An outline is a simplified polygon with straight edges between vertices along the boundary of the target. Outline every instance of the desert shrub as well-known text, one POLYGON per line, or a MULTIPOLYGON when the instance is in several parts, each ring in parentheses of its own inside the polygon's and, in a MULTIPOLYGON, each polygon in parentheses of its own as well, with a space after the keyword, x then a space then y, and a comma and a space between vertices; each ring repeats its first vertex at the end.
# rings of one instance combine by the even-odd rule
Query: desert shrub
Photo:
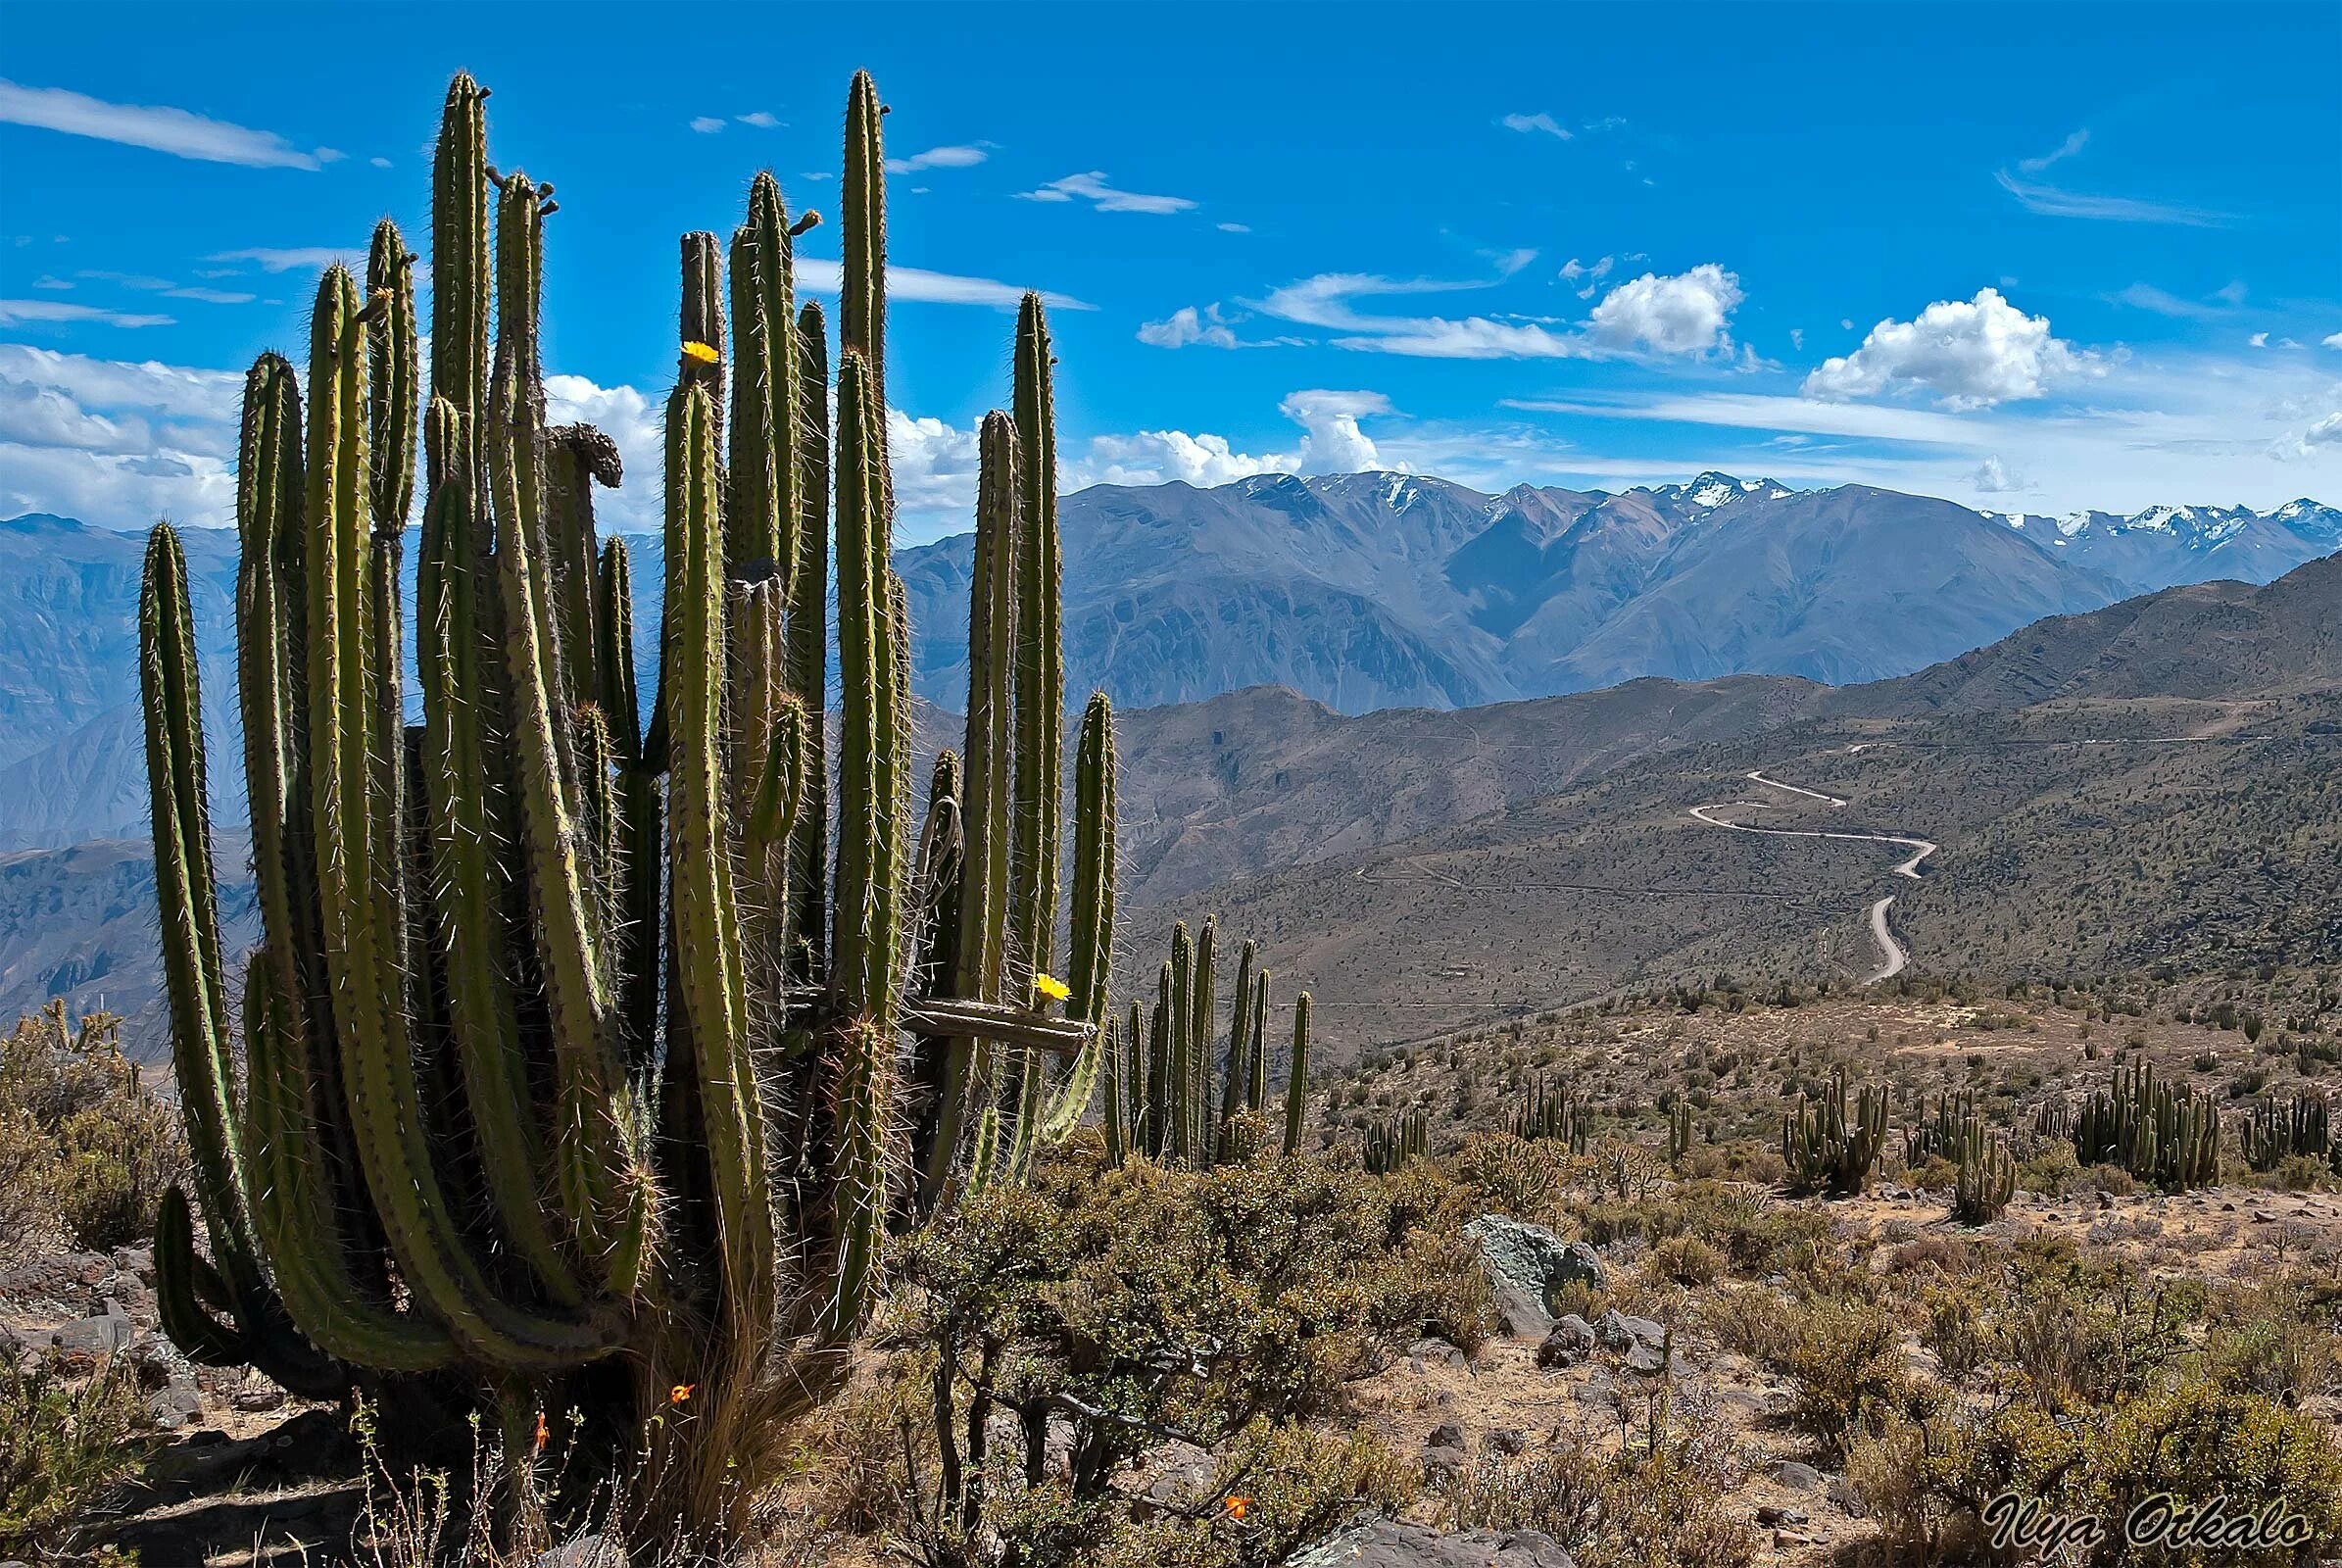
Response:
POLYGON ((1893 1423, 1856 1445, 1847 1476, 1877 1518, 1895 1561, 1966 1560, 1995 1514, 1995 1497, 2036 1498, 2046 1511, 2100 1522, 2101 1540, 2074 1542, 2071 1559, 2078 1564, 2275 1564, 2296 1562, 2310 1543, 2330 1547, 2342 1523, 2342 1454, 2319 1423, 2262 1396, 2222 1391, 2200 1379, 2191 1379, 2077 1416, 2057 1417, 2024 1402, 1928 1421, 1893 1423), (2308 1539, 2267 1551, 2171 1549, 2124 1542, 2125 1524, 2141 1506, 2190 1508, 2218 1498, 2231 1520, 2272 1507, 2297 1518, 2308 1539))
POLYGON ((2260 1284, 2233 1289, 2210 1308, 2202 1346, 2204 1373, 2220 1390, 2265 1396, 2290 1406, 2334 1388, 2336 1369, 2335 1334, 2327 1309, 2320 1310, 2314 1288, 2296 1278, 2282 1276, 2260 1284))
POLYGON ((1648 1268, 1659 1278, 1689 1288, 1699 1288, 1712 1284, 1722 1276, 1726 1267, 1726 1258, 1717 1248, 1694 1236, 1673 1236, 1655 1245, 1648 1257, 1648 1268))
POLYGON ((2046 1198, 2063 1198, 2073 1191, 2082 1173, 2075 1151, 2069 1140, 2059 1138, 2044 1142, 2041 1148, 2019 1163, 2018 1180, 2019 1189, 2046 1198))
POLYGON ((1551 1215, 1568 1178, 1571 1159, 1566 1143, 1547 1140, 1527 1141, 1506 1132, 1468 1137, 1455 1157, 1455 1179, 1472 1193, 1480 1209, 1538 1222, 1551 1215))
POLYGON ((0 1556, 41 1556, 65 1546, 75 1524, 139 1465, 144 1449, 136 1435, 141 1415, 140 1394, 132 1370, 123 1362, 108 1361, 95 1376, 72 1381, 39 1357, 20 1367, 0 1356, 0 1556))
POLYGON ((917 1362, 929 1386, 919 1413, 933 1460, 914 1485, 913 1528, 932 1561, 986 1555, 1007 1541, 1102 1556, 1114 1547, 1120 1514, 1104 1505, 1118 1472, 1169 1436, 1212 1450, 1331 1410, 1345 1381, 1386 1364, 1428 1326, 1469 1346, 1489 1332, 1493 1312, 1478 1263, 1444 1222, 1417 1218, 1445 1206, 1411 1177, 1403 1207, 1377 1182, 1328 1156, 1267 1156, 1197 1172, 1138 1160, 1112 1168, 1092 1137, 1042 1164, 1026 1185, 988 1188, 907 1244, 889 1337, 917 1362), (1002 1454, 990 1440, 996 1424, 1018 1434, 1002 1454), (1053 1438, 1068 1458, 1051 1462, 1053 1438))
POLYGON ((1726 1498, 1744 1477, 1744 1457, 1711 1404, 1687 1396, 1653 1414, 1656 1431, 1615 1448, 1604 1448, 1576 1434, 1547 1448, 1510 1457, 1487 1450, 1445 1482, 1442 1499, 1448 1516, 1457 1527, 1506 1531, 1537 1530, 1560 1542, 1584 1568, 1737 1568, 1756 1560, 1757 1536, 1726 1498))
POLYGON ((2050 1409, 2106 1404, 2135 1395, 2191 1348, 2190 1330, 2202 1313, 2206 1293, 2195 1281, 2154 1281, 2126 1261, 2085 1255, 2070 1240, 2035 1236, 2012 1249, 1990 1326, 1994 1358, 2012 1363, 2037 1402, 2050 1409))
POLYGON ((1295 1423, 1257 1423, 1239 1436, 1219 1461, 1209 1495, 1192 1501, 1184 1513, 1126 1533, 1103 1562, 1114 1568, 1265 1568, 1325 1536, 1363 1508, 1395 1513, 1413 1500, 1419 1480, 1416 1466, 1393 1453, 1377 1435, 1363 1429, 1344 1434, 1323 1433, 1295 1423))
POLYGON ((1878 1428, 1893 1414, 1923 1402, 1904 1366, 1899 1323, 1884 1305, 1851 1289, 1788 1298, 1768 1291, 1747 1288, 1711 1304, 1705 1321, 1721 1342, 1760 1362, 1790 1385, 1789 1422, 1833 1458, 1841 1457, 1856 1435, 1878 1428))
POLYGON ((0 1246, 18 1248, 50 1231, 80 1250, 107 1250, 149 1235, 163 1192, 185 1172, 186 1155, 175 1110, 147 1089, 141 1070, 121 1054, 118 1017, 100 1012, 70 1024, 62 1001, 19 1019, 14 1032, 0 1040, 0 1246))

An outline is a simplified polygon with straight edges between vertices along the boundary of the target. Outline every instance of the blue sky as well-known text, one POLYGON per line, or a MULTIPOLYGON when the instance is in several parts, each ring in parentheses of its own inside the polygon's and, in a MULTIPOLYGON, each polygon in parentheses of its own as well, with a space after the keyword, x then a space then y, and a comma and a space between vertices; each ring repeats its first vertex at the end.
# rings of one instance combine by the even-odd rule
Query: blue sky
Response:
MULTIPOLYGON (((617 520, 655 516, 656 413, 673 368, 677 234, 736 223, 752 172, 772 167, 794 207, 831 208, 847 76, 867 65, 894 110, 888 121, 896 285, 890 374, 905 538, 963 528, 981 412, 1004 400, 1013 290, 1056 295, 1065 480, 1223 482, 1250 471, 1407 467, 1492 489, 1523 481, 1617 489, 1714 467, 1804 485, 1869 481, 2009 512, 2342 496, 2342 5, 1396 7, 1259 5, 694 8, 548 7, 13 7, 0 49, 0 515, 37 507, 129 527, 160 512, 199 524, 228 520, 235 388, 255 352, 298 345, 320 254, 360 254, 378 215, 425 234, 429 140, 448 74, 465 67, 490 86, 492 160, 559 185, 548 240, 548 366, 557 402, 614 430, 634 464, 617 520)), ((835 257, 833 227, 801 254, 835 257)))

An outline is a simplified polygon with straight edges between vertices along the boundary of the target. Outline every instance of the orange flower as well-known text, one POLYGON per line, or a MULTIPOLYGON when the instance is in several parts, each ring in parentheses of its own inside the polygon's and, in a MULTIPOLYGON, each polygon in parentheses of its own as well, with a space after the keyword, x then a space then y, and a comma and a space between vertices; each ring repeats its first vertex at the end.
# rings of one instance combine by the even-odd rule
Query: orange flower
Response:
POLYGON ((696 1384, 676 1384, 669 1390, 669 1405, 679 1405, 689 1399, 696 1390, 696 1384))
POLYGON ((1249 1496, 1232 1494, 1224 1500, 1228 1517, 1239 1522, 1244 1522, 1252 1500, 1249 1496))
POLYGON ((543 1412, 539 1412, 536 1418, 534 1437, 534 1448, 541 1453, 547 1446, 550 1435, 547 1421, 543 1412))

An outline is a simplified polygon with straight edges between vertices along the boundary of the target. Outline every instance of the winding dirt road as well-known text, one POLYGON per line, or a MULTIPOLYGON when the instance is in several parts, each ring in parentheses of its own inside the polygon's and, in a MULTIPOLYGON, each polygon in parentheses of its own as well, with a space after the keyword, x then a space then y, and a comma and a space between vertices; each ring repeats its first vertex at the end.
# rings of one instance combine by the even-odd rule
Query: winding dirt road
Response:
MULTIPOLYGON (((1780 803, 1756 799, 1715 803, 1689 808, 1689 815, 1708 826, 1769 836, 1803 837, 1885 843, 1912 850, 1910 857, 1892 868, 1894 874, 1918 880, 1920 864, 1939 848, 1930 841, 1902 835, 1765 828, 1720 818, 1713 812, 1736 808, 1771 809, 1780 803)), ((1898 975, 1909 963, 1909 954, 1891 932, 1888 916, 1895 898, 1888 896, 1876 901, 1866 909, 1869 928, 1880 951, 1882 964, 1864 983, 1875 984, 1898 975)), ((1766 777, 1761 769, 1753 769, 1743 776, 1763 786, 1821 803, 1834 810, 1849 804, 1845 799, 1766 777)))

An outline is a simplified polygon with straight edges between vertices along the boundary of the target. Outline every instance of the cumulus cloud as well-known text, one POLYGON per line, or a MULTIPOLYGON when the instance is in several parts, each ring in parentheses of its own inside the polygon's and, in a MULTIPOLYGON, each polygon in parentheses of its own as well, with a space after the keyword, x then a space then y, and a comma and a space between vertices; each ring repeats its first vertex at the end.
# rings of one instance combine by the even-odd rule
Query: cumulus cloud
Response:
POLYGON ((187 159, 261 168, 286 168, 314 171, 343 155, 328 147, 305 153, 276 134, 214 120, 174 107, 115 104, 64 89, 27 87, 0 78, 0 121, 159 151, 187 159))
POLYGON ((973 145, 947 145, 928 149, 905 158, 886 160, 886 169, 888 173, 901 174, 938 168, 952 169, 972 167, 984 163, 989 155, 985 148, 973 145))
POLYGON ((1297 345, 1304 340, 1288 336, 1256 339, 1242 338, 1234 328, 1247 318, 1227 316, 1218 302, 1202 307, 1183 307, 1161 320, 1143 322, 1136 334, 1139 341, 1152 346, 1175 349, 1193 346, 1232 349, 1297 345))
POLYGON ((1933 393, 1943 407, 1963 411, 2039 397, 2061 382, 2097 371, 2096 358, 2052 335, 2047 317, 2028 317, 1988 286, 1969 301, 1940 301, 1930 305, 1912 321, 1880 320, 1852 355, 1830 358, 1807 376, 1802 390, 1810 397, 1843 399, 1922 391, 1933 393))
POLYGON ((1020 199, 1050 203, 1065 203, 1078 200, 1089 201, 1097 211, 1168 215, 1194 209, 1198 203, 1189 198, 1123 191, 1112 187, 1105 172, 1094 170, 1050 181, 1032 191, 1018 193, 1020 199))
POLYGON ((1532 114, 1511 113, 1504 116, 1500 122, 1506 129, 1523 133, 1542 133, 1565 141, 1573 139, 1573 133, 1555 121, 1549 113, 1539 112, 1532 114))
POLYGON ((1662 355, 1697 355, 1720 349, 1729 355, 1732 345, 1728 330, 1732 313, 1745 298, 1736 275, 1715 264, 1702 264, 1676 277, 1646 273, 1615 288, 1596 305, 1590 317, 1591 332, 1599 339, 1622 346, 1637 346, 1662 355))
POLYGON ((2318 419, 2302 433, 2301 444, 2305 450, 2328 446, 2342 446, 2342 412, 2337 412, 2318 419))
POLYGON ((1406 466, 1385 457, 1359 424, 1360 419, 1393 412, 1386 396, 1370 391, 1311 389, 1292 393, 1280 403, 1280 412, 1302 428, 1302 439, 1296 451, 1254 455, 1240 452, 1222 435, 1154 429, 1094 438, 1084 459, 1068 467, 1064 481, 1072 489, 1096 483, 1141 485, 1178 480, 1201 487, 1216 486, 1260 473, 1306 473, 1373 471, 1406 466))
POLYGON ((2322 346, 2331 349, 2342 350, 2342 331, 2338 331, 2321 339, 2322 346))
POLYGON ((0 514, 41 510, 113 527, 135 527, 164 515, 198 526, 232 520, 233 491, 231 469, 242 376, 233 373, 100 359, 20 344, 0 344, 0 514))
POLYGON ((2024 486, 2022 479, 2012 473, 1998 455, 1988 455, 1976 469, 1974 480, 1976 491, 1987 494, 2007 493, 2022 490, 2024 486))
POLYGON ((726 123, 720 117, 708 116, 701 116, 691 120, 688 124, 693 131, 705 134, 713 134, 721 131, 726 123))

